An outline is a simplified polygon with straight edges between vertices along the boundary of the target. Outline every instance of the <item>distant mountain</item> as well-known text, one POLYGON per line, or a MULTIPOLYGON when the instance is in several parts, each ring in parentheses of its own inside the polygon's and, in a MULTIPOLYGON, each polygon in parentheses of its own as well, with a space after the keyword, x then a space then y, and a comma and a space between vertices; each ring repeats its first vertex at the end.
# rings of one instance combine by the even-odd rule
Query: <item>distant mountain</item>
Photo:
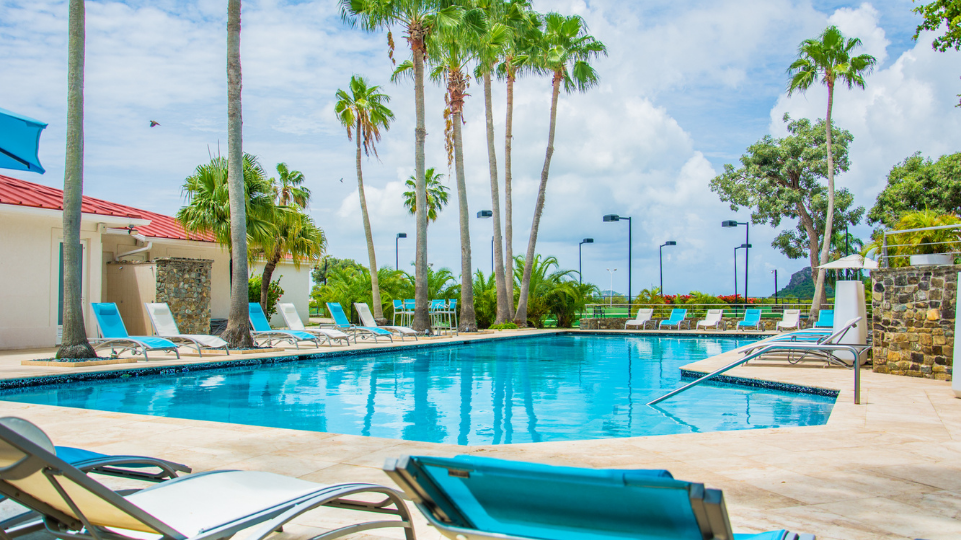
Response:
MULTIPOLYGON (((813 299, 815 286, 812 280, 812 271, 810 267, 806 267, 792 275, 788 285, 778 292, 778 297, 786 297, 793 296, 802 299, 813 299)), ((827 285, 826 293, 828 297, 833 296, 834 293, 833 288, 827 285)))

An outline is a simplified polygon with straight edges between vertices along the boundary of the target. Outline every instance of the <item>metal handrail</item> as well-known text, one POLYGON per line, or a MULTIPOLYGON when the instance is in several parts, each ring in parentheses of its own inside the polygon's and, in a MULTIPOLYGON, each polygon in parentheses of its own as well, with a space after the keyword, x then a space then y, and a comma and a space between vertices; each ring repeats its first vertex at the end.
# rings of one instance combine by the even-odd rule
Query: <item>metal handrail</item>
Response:
MULTIPOLYGON (((771 344, 755 352, 735 361, 678 389, 672 391, 647 403, 647 405, 652 406, 685 391, 750 360, 758 357, 769 351, 780 348, 787 348, 782 344, 771 344)), ((816 345, 792 344, 790 348, 794 349, 823 350, 847 350, 853 354, 854 374, 854 404, 860 404, 860 351, 853 345, 838 344, 822 345, 816 345)))

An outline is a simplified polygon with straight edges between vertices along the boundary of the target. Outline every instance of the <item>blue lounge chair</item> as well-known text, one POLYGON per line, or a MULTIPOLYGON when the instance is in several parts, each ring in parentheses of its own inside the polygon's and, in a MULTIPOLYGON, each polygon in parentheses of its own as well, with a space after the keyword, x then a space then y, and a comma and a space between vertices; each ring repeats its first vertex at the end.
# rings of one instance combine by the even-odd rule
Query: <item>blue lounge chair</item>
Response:
POLYGON ((389 341, 393 341, 391 332, 378 327, 373 327, 357 326, 351 323, 345 313, 342 306, 338 303, 329 301, 326 305, 331 315, 334 320, 335 328, 353 335, 355 344, 359 336, 364 338, 373 337, 376 343, 379 338, 386 337, 389 341))
MULTIPOLYGON (((282 341, 293 344, 299 350, 299 342, 312 342, 318 349, 323 342, 320 336, 303 331, 293 330, 278 330, 272 329, 260 304, 255 302, 249 304, 249 319, 252 326, 252 335, 254 339, 265 339, 268 347, 273 345, 273 343, 282 341)), ((330 340, 325 337, 325 342, 330 340)))
POLYGON ((675 326, 679 331, 681 328, 681 324, 686 325, 689 330, 690 328, 690 320, 686 320, 687 309, 678 309, 676 308, 672 310, 670 318, 659 322, 658 329, 660 329, 665 326, 675 326))
POLYGON ((246 529, 252 530, 244 536, 247 540, 263 540, 305 512, 321 507, 367 512, 399 518, 348 524, 324 533, 320 538, 329 539, 380 527, 403 527, 408 540, 415 539, 408 511, 400 493, 384 486, 364 483, 325 485, 286 476, 260 471, 220 470, 189 475, 132 492, 116 492, 58 457, 35 435, 40 429, 24 420, 30 429, 16 429, 0 424, 0 491, 16 502, 42 515, 47 532, 63 540, 133 540, 147 537, 169 540, 225 540, 246 529))
POLYGON ((112 357, 129 350, 133 355, 142 354, 145 360, 148 360, 147 351, 157 351, 172 352, 180 359, 177 345, 166 339, 149 336, 129 336, 115 303, 92 303, 91 306, 97 322, 100 337, 90 341, 95 350, 110 348, 112 357))
POLYGON ((762 309, 746 309, 744 319, 737 323, 736 329, 747 328, 752 327, 756 330, 762 330, 762 323, 761 319, 762 309))
POLYGON ((829 309, 827 310, 819 310, 819 314, 817 322, 812 326, 815 328, 833 328, 834 322, 834 309, 829 309))
POLYGON ((407 456, 386 461, 384 470, 407 494, 434 527, 446 537, 457 540, 528 540, 702 540, 706 539, 743 540, 814 540, 814 536, 781 530, 755 534, 733 535, 722 492, 697 483, 676 480, 666 470, 601 470, 552 466, 472 456, 459 456, 452 458, 407 456))

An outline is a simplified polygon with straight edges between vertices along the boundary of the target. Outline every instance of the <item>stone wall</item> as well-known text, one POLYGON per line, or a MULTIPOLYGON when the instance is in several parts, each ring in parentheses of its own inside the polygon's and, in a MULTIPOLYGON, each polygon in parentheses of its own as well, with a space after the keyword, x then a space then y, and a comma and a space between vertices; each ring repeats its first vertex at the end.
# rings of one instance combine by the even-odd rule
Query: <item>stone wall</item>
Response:
POLYGON ((875 372, 951 381, 958 277, 961 266, 950 265, 880 269, 872 271, 873 307, 873 368, 875 372))
POLYGON ((179 331, 183 334, 208 334, 210 329, 211 307, 211 272, 212 260, 177 258, 156 258, 156 301, 168 304, 177 323, 179 331))

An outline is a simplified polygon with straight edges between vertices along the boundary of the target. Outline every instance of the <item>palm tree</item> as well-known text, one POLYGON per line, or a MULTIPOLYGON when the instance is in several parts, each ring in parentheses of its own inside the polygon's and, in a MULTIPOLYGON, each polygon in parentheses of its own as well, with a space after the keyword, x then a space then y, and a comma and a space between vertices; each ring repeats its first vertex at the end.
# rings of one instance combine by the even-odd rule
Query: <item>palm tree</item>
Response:
MULTIPOLYGON (((511 30, 510 39, 506 42, 503 54, 503 60, 497 68, 499 74, 506 79, 505 162, 505 225, 504 229, 505 239, 505 276, 513 276, 513 238, 512 183, 512 141, 514 84, 518 75, 524 72, 533 71, 532 54, 533 47, 540 39, 541 18, 532 10, 528 0, 509 0, 505 13, 504 22, 511 30)), ((514 279, 506 279, 509 316, 513 320, 514 312, 514 279)))
MULTIPOLYGON (((187 232, 212 233, 218 243, 227 247, 233 255, 233 241, 227 159, 219 156, 196 168, 194 174, 185 179, 183 190, 188 203, 178 211, 176 218, 187 232)), ((254 155, 244 154, 243 159, 243 187, 244 213, 247 218, 245 240, 255 244, 261 244, 277 232, 273 223, 274 201, 274 188, 254 155)), ((248 253, 244 250, 240 252, 246 263, 248 253)))
MULTIPOLYGON (((427 214, 428 223, 436 221, 441 210, 448 204, 449 198, 449 188, 440 181, 445 175, 436 172, 434 168, 430 168, 425 171, 425 181, 427 188, 427 205, 428 209, 427 214)), ((403 193, 404 200, 404 205, 412 215, 416 215, 416 179, 413 174, 409 179, 405 181, 405 186, 409 189, 403 193)))
POLYGON ((510 320, 510 305, 505 277, 503 241, 501 226, 500 194, 497 168, 492 107, 491 75, 503 55, 504 49, 510 38, 509 28, 499 22, 505 15, 504 10, 505 4, 499 0, 495 0, 486 4, 485 10, 488 20, 492 23, 485 33, 478 35, 474 47, 478 62, 475 75, 483 79, 485 104, 485 114, 491 190, 494 248, 494 269, 497 305, 495 324, 501 324, 510 320))
POLYGON ((415 154, 414 158, 416 183, 417 211, 415 215, 416 231, 415 298, 416 307, 412 327, 417 330, 424 330, 430 327, 427 287, 427 218, 426 214, 427 198, 425 178, 425 143, 426 137, 424 91, 424 61, 427 53, 425 40, 436 28, 457 23, 461 12, 460 8, 453 4, 455 0, 339 0, 342 19, 350 25, 358 24, 367 31, 374 31, 382 28, 387 29, 389 55, 393 61, 394 44, 390 27, 401 26, 411 50, 415 101, 415 154))
POLYGON ((299 171, 290 171, 286 163, 279 163, 276 167, 278 174, 278 179, 270 179, 276 191, 275 199, 277 205, 284 206, 294 205, 302 209, 306 209, 309 203, 311 194, 309 188, 303 186, 305 179, 304 175, 299 171))
POLYGON ((240 56, 241 0, 228 0, 227 35, 227 82, 228 130, 227 170, 229 198, 232 271, 230 306, 227 327, 222 336, 233 348, 250 348, 253 344, 249 328, 247 234, 244 194, 245 186, 243 171, 241 90, 242 78, 240 56))
POLYGON ((369 156, 372 151, 376 157, 377 153, 375 144, 381 140, 381 129, 386 131, 394 117, 393 112, 386 105, 390 100, 389 96, 380 92, 380 86, 369 86, 364 77, 352 76, 349 87, 351 94, 339 89, 336 94, 339 100, 335 107, 335 113, 347 132, 348 139, 356 138, 356 164, 358 183, 358 190, 368 251, 372 288, 374 315, 375 319, 384 319, 377 278, 378 274, 375 253, 365 195, 362 170, 362 154, 369 156))
POLYGON ((519 326, 526 326, 531 274, 539 225, 543 210, 550 164, 554 149, 553 145, 556 123, 557 104, 562 81, 567 92, 585 91, 597 84, 598 75, 587 61, 607 52, 604 44, 586 33, 587 27, 580 16, 565 16, 555 13, 545 15, 545 30, 537 48, 536 63, 540 68, 552 72, 552 97, 547 149, 536 201, 532 225, 520 288, 520 295, 514 321, 519 326))
POLYGON ((85 6, 83 0, 69 0, 68 73, 68 107, 66 155, 63 200, 63 238, 62 253, 63 275, 63 324, 61 344, 56 354, 57 358, 92 358, 97 356, 87 339, 83 316, 81 271, 82 253, 80 233, 83 186, 83 94, 85 47, 85 6))
MULTIPOLYGON (((865 86, 864 75, 870 72, 876 64, 876 59, 872 55, 864 54, 852 57, 851 52, 862 43, 859 38, 845 38, 836 26, 830 26, 816 39, 804 40, 799 47, 798 58, 790 65, 788 72, 791 77, 788 92, 789 96, 797 91, 804 92, 819 80, 828 87, 828 97, 826 123, 827 145, 828 203, 826 224, 820 254, 820 265, 827 264, 833 225, 835 199, 834 166, 832 143, 832 111, 835 85, 839 82, 849 88, 856 86, 863 89, 865 86)), ((809 316, 816 318, 821 304, 824 300, 824 273, 816 269, 811 270, 817 273, 814 298, 809 316)))

